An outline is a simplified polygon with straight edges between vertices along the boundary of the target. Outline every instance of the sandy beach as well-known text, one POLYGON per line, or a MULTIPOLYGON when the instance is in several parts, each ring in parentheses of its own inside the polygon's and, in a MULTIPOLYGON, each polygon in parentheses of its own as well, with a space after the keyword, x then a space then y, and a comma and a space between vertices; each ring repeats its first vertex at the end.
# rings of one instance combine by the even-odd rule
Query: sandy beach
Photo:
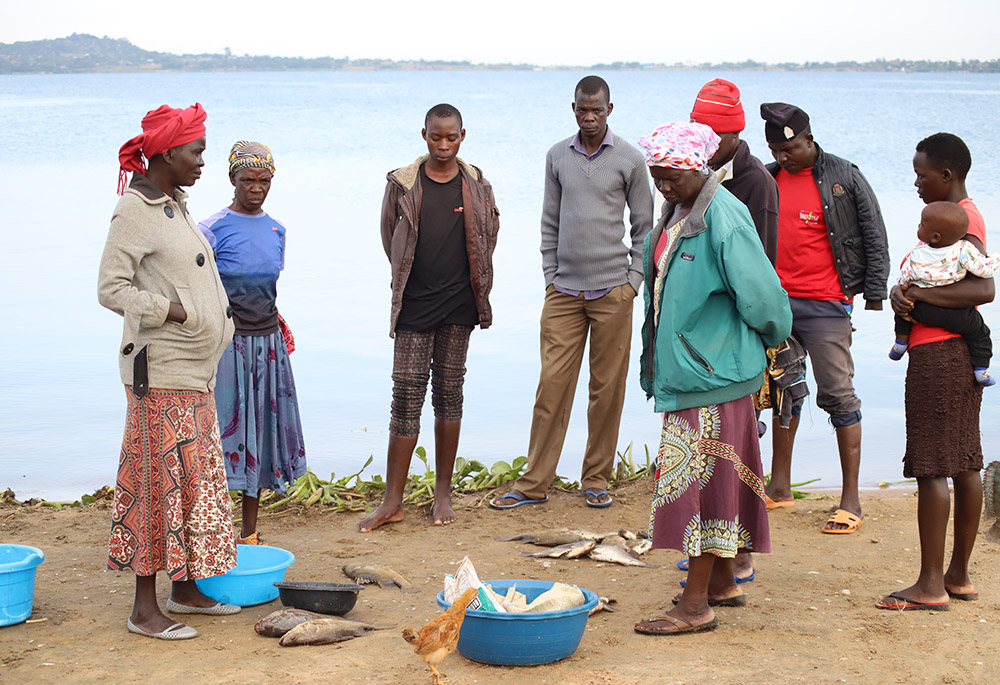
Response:
MULTIPOLYGON (((398 626, 338 645, 286 648, 255 634, 252 623, 280 606, 279 600, 227 617, 193 616, 187 621, 202 633, 196 640, 172 643, 140 638, 125 631, 134 585, 132 574, 105 571, 110 512, 101 506, 58 510, 0 506, 0 541, 42 547, 47 558, 38 571, 32 622, 0 628, 0 681, 25 683, 254 682, 430 683, 429 672, 399 635, 404 626, 418 627, 440 612, 434 601, 443 579, 468 553, 483 578, 530 578, 574 583, 616 600, 619 612, 592 615, 577 653, 551 665, 514 668, 482 665, 452 653, 440 667, 453 684, 510 682, 523 678, 536 683, 626 684, 635 683, 983 683, 1000 681, 1000 546, 986 542, 981 532, 972 563, 973 579, 982 596, 975 602, 952 601, 950 612, 888 612, 874 609, 876 597, 911 584, 919 564, 913 490, 894 489, 863 492, 866 521, 855 535, 835 536, 818 532, 836 502, 826 495, 771 513, 772 554, 758 556, 756 580, 743 586, 749 598, 746 607, 716 609, 721 625, 716 632, 668 637, 642 636, 631 630, 634 621, 659 614, 678 590, 680 553, 655 549, 643 557, 659 569, 622 567, 583 560, 539 560, 521 557, 522 544, 495 541, 494 537, 563 526, 576 526, 599 530, 644 528, 648 523, 649 479, 616 489, 614 506, 604 510, 586 509, 579 494, 553 493, 548 504, 500 512, 486 508, 483 495, 459 498, 459 523, 445 527, 432 526, 425 509, 410 509, 406 521, 364 535, 357 532, 358 515, 309 511, 262 519, 259 528, 269 542, 293 551, 297 559, 286 579, 344 581, 340 566, 354 560, 389 565, 414 582, 419 593, 367 587, 349 616, 398 626)), ((161 573, 159 587, 162 606, 169 589, 161 573)))

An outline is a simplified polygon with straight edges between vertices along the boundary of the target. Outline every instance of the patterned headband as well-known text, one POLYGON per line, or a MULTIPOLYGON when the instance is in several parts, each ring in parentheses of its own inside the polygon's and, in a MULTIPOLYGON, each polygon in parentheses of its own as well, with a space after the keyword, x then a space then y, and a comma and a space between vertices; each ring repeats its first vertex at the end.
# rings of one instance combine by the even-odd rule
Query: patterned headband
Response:
POLYGON ((236 142, 233 146, 229 156, 229 168, 230 174, 235 174, 242 169, 250 167, 267 169, 273 176, 275 172, 274 160, 270 150, 267 146, 257 142, 242 140, 236 142))
POLYGON ((684 170, 703 170, 707 168, 708 161, 717 151, 721 139, 710 127, 699 123, 673 122, 659 127, 649 136, 643 136, 637 143, 644 152, 647 165, 666 167, 684 170))

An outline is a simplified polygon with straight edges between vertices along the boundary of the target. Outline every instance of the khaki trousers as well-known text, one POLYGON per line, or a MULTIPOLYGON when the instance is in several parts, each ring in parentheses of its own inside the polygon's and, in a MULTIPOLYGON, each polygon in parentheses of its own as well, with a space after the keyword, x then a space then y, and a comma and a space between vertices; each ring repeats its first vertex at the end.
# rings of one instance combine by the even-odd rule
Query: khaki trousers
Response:
POLYGON ((564 442, 588 333, 590 338, 590 372, 588 418, 588 439, 582 467, 581 484, 583 489, 605 489, 612 472, 624 399, 631 338, 634 289, 626 282, 600 298, 587 301, 582 293, 576 297, 558 292, 553 286, 547 289, 540 322, 541 373, 536 395, 529 441, 527 471, 513 486, 531 499, 543 499, 554 477, 564 442))

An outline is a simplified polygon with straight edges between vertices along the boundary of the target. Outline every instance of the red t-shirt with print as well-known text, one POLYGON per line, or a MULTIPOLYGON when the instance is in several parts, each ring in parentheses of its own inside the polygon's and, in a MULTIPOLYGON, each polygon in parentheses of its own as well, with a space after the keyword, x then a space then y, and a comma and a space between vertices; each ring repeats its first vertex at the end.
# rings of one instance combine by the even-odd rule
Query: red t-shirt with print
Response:
MULTIPOLYGON (((958 334, 950 332, 942 328, 925 326, 916 322, 912 329, 909 339, 909 347, 911 348, 917 345, 941 341, 961 336, 958 334)), ((968 233, 978 238, 982 242, 984 249, 986 246, 986 232, 984 219, 971 198, 965 198, 958 203, 966 212, 969 220, 968 233)))
POLYGON ((776 267, 782 286, 787 292, 789 297, 828 301, 846 301, 835 265, 818 187, 809 168, 792 175, 781 169, 776 176, 779 194, 778 240, 776 267))

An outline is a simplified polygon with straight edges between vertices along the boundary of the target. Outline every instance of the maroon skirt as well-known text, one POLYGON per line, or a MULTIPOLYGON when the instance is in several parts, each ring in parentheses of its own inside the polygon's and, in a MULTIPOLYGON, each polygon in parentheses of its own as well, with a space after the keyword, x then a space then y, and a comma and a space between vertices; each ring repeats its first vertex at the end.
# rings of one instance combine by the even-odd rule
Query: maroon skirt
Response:
POLYGON ((770 552, 770 544, 756 419, 751 395, 722 404, 665 413, 661 441, 656 460, 655 483, 651 511, 650 532, 654 548, 676 549, 691 557, 709 554, 731 559, 739 551, 770 552))
POLYGON ((983 388, 975 381, 966 342, 961 338, 953 338, 941 342, 927 343, 910 348, 905 384, 906 449, 903 459, 903 474, 905 478, 952 477, 971 470, 980 470, 983 466, 980 427, 980 413, 983 388))

